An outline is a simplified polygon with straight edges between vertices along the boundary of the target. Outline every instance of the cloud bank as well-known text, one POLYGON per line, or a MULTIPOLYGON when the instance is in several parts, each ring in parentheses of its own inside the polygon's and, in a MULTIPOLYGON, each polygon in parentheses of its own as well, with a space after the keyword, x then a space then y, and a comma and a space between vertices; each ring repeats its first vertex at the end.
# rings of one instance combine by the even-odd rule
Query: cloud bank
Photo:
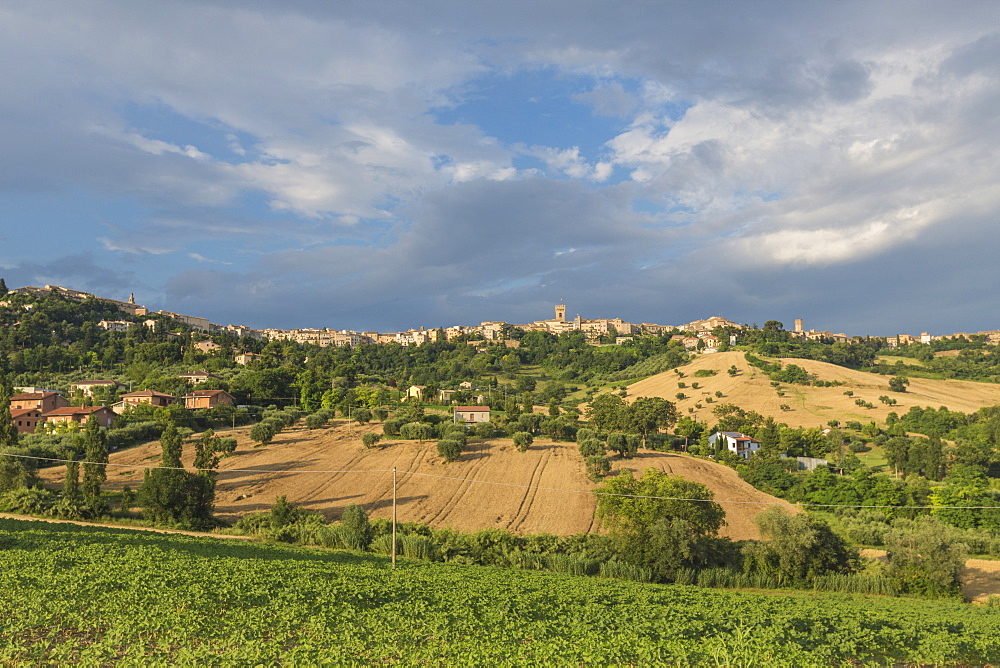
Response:
POLYGON ((63 283, 136 294, 149 305, 255 325, 384 329, 543 317, 558 299, 582 314, 675 324, 717 313, 745 322, 804 317, 808 326, 870 334, 998 328, 996 298, 982 288, 997 280, 997 250, 1000 66, 1000 9, 984 3, 851 2, 818 4, 602 3, 371 3, 165 3, 149 6, 84 0, 53 12, 29 3, 0 7, 0 152, 0 198, 6 218, 0 237, 0 265, 9 284, 63 283))

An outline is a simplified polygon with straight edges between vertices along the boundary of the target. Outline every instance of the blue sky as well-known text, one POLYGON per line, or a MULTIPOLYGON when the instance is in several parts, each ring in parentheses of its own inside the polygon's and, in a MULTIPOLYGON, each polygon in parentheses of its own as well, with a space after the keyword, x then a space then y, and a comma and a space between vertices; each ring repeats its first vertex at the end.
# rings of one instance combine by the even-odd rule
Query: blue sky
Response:
POLYGON ((803 318, 807 327, 872 335, 1000 329, 997 215, 1000 210, 1000 4, 979 2, 715 3, 580 2, 428 3, 204 2, 121 3, 83 0, 67 4, 0 2, 0 274, 10 286, 59 284, 194 315, 260 327, 312 326, 386 331, 498 320, 522 322, 549 316, 552 304, 564 299, 571 314, 674 324, 719 314, 744 323, 803 318))

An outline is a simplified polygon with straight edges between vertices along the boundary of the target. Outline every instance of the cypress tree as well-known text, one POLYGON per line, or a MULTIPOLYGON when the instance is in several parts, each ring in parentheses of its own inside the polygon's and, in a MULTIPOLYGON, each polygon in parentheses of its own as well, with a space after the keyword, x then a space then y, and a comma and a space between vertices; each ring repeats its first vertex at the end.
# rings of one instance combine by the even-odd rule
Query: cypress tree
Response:
POLYGON ((81 497, 79 481, 79 462, 74 460, 66 462, 66 476, 63 489, 63 497, 66 502, 76 502, 80 501, 81 497))
POLYGON ((16 447, 18 440, 18 432, 11 415, 10 404, 11 389, 5 376, 0 376, 0 448, 5 448, 16 447))
POLYGON ((184 516, 186 507, 185 498, 185 473, 181 468, 182 439, 174 423, 170 421, 161 436, 161 453, 160 468, 148 470, 138 493, 138 500, 147 518, 160 522, 177 522, 184 516))
POLYGON ((107 509, 107 504, 101 497, 101 485, 107 478, 106 465, 108 461, 108 453, 105 434, 101 430, 96 416, 92 414, 86 424, 84 434, 84 458, 82 491, 84 503, 93 514, 97 516, 105 513, 107 509))

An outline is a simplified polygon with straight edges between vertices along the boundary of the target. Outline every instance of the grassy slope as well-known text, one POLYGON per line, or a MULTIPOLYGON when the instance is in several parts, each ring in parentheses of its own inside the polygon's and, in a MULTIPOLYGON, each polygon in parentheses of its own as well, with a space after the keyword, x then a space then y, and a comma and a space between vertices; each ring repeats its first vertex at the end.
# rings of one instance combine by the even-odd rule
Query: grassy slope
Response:
POLYGON ((70 663, 143 665, 162 663, 255 665, 275 663, 532 664, 653 664, 832 665, 854 661, 983 664, 1000 662, 1000 648, 992 641, 1000 611, 939 602, 812 594, 774 595, 730 592, 495 569, 405 562, 393 573, 383 557, 237 543, 230 541, 0 519, 0 664, 70 663))
POLYGON ((890 411, 903 414, 912 406, 946 407, 952 410, 970 413, 982 407, 1000 404, 1000 384, 952 380, 936 380, 913 378, 906 394, 888 391, 888 377, 849 369, 822 362, 800 359, 781 359, 783 365, 796 364, 822 380, 843 382, 841 386, 819 387, 782 384, 783 397, 779 397, 762 371, 747 364, 742 352, 727 352, 700 356, 680 369, 686 376, 681 378, 673 371, 651 377, 629 386, 629 397, 659 396, 676 402, 681 415, 696 415, 702 420, 710 419, 711 410, 720 403, 732 403, 793 426, 825 426, 830 419, 883 422, 890 411), (714 369, 718 374, 705 378, 694 378, 694 372, 700 369, 714 369), (897 406, 886 406, 877 399, 884 394, 898 400, 897 406), (876 405, 872 410, 855 405, 855 399, 863 399, 876 405), (738 376, 730 377, 726 372, 732 364, 740 370, 738 376), (674 399, 678 392, 684 392, 688 398, 683 400, 674 399), (690 389, 692 382, 700 383, 697 390, 690 389), (678 382, 685 382, 688 388, 678 388, 678 382), (718 399, 713 395, 720 390, 724 396, 718 399), (781 410, 781 404, 789 405, 790 410, 781 410), (853 391, 853 396, 845 396, 844 391, 853 391))

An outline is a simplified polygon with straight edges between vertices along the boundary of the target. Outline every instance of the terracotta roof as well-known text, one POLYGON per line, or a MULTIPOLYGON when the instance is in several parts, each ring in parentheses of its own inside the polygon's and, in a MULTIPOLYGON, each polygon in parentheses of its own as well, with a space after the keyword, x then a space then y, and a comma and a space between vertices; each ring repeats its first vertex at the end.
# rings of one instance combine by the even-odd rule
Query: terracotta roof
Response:
POLYGON ((36 392, 32 393, 25 393, 14 395, 10 397, 10 401, 35 400, 42 399, 50 396, 59 395, 59 392, 36 392))
POLYGON ((192 397, 208 397, 221 394, 229 394, 224 390, 197 390, 192 392, 185 395, 185 398, 192 397))
POLYGON ((57 408, 43 414, 45 417, 60 416, 68 416, 80 414, 88 414, 96 412, 103 409, 108 409, 104 406, 97 406, 85 407, 77 406, 75 407, 67 407, 57 408))
POLYGON ((172 395, 151 390, 141 390, 120 395, 120 398, 131 397, 165 397, 173 399, 173 395, 172 395))
POLYGON ((12 409, 10 412, 12 418, 15 418, 23 416, 29 413, 36 412, 41 415, 39 409, 35 408, 28 408, 26 409, 12 409))
POLYGON ((491 410, 489 406, 456 406, 455 409, 456 412, 460 411, 465 412, 481 412, 485 411, 487 412, 491 410))

